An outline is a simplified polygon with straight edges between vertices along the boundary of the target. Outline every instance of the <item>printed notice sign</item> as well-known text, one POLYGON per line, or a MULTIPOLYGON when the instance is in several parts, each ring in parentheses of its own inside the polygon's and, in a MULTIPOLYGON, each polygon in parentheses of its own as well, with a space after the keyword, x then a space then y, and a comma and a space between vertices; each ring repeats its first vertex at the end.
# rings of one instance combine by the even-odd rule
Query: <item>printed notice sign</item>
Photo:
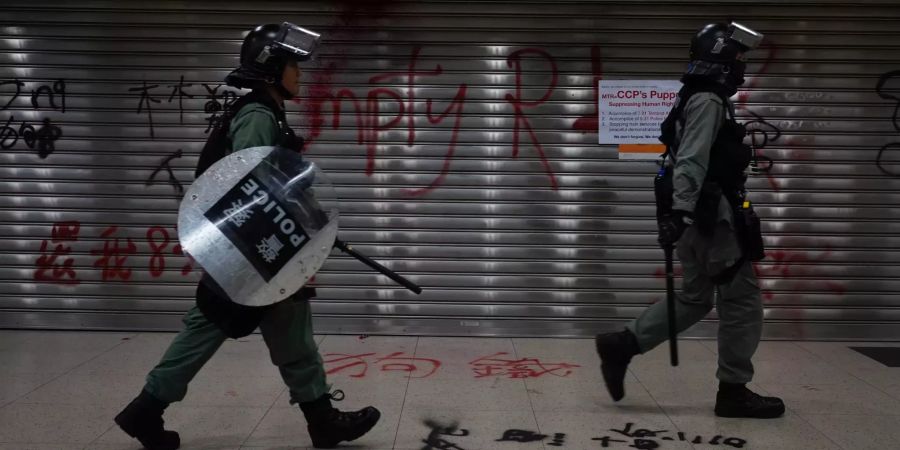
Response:
POLYGON ((620 159, 642 159, 655 158, 665 149, 659 143, 660 125, 671 109, 681 85, 678 80, 599 80, 599 144, 620 144, 620 159))

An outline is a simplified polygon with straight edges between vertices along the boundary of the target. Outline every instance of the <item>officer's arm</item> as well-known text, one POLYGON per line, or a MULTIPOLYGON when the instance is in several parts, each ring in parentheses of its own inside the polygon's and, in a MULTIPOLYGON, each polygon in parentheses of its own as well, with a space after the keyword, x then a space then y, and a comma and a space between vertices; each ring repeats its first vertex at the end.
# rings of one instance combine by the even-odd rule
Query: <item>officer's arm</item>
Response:
POLYGON ((230 136, 232 143, 232 149, 235 151, 247 148, 261 146, 271 146, 275 145, 278 139, 279 128, 274 114, 266 108, 262 106, 249 105, 241 109, 232 121, 230 129, 230 136))
POLYGON ((693 213, 704 181, 709 163, 711 149, 719 130, 724 107, 719 97, 695 94, 689 101, 684 110, 685 123, 677 154, 673 180, 674 188, 673 209, 693 213))

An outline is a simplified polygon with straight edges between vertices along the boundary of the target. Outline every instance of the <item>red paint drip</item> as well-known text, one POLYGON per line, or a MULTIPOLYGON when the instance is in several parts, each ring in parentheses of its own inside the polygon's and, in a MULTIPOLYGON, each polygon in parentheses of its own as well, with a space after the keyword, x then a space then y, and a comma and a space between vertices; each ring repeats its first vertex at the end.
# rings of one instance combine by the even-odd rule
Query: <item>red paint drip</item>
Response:
POLYGON ((400 95, 394 91, 386 88, 377 88, 370 91, 367 100, 367 110, 369 113, 369 121, 368 128, 370 132, 366 140, 367 144, 366 161, 366 175, 370 176, 374 173, 376 152, 379 140, 379 132, 385 131, 389 130, 402 120, 405 107, 400 95), (399 107, 399 112, 388 123, 383 125, 379 124, 381 116, 380 114, 381 96, 393 99, 399 107))
MULTIPOLYGON (((306 112, 310 129, 308 137, 306 139, 307 149, 321 134, 325 121, 323 110, 324 103, 333 99, 332 88, 333 78, 337 68, 337 63, 331 62, 325 67, 323 71, 314 73, 312 82, 308 90, 308 94, 306 112)), ((302 99, 294 99, 298 104, 302 103, 302 99)))
POLYGON ((599 82, 603 76, 603 68, 601 50, 597 44, 591 46, 591 62, 593 78, 592 80, 594 113, 577 119, 573 125, 573 129, 585 133, 598 133, 599 127, 599 82))
POLYGON ((777 45, 773 42, 767 42, 761 47, 768 49, 766 57, 757 75, 752 78, 746 88, 746 90, 742 90, 738 95, 738 98, 736 102, 736 109, 742 109, 746 107, 746 103, 750 95, 750 90, 754 89, 759 84, 759 76, 766 74, 777 57, 778 51, 777 45))
POLYGON ((458 139, 467 89, 467 85, 462 84, 458 90, 456 95, 447 109, 436 117, 432 116, 432 99, 427 99, 426 114, 429 122, 433 124, 439 124, 455 110, 455 119, 449 145, 446 153, 444 159, 440 173, 427 187, 406 191, 410 196, 420 196, 432 191, 443 184, 445 178, 449 173, 458 139))
POLYGON ((539 106, 550 98, 558 81, 558 71, 556 63, 552 56, 544 50, 536 48, 526 48, 514 52, 507 57, 507 66, 516 70, 516 83, 515 94, 506 94, 505 99, 514 107, 515 117, 513 137, 513 157, 518 158, 520 143, 520 132, 523 128, 527 131, 533 145, 539 156, 546 173, 550 179, 552 190, 558 190, 558 183, 554 172, 545 154, 542 146, 534 131, 524 110, 539 106), (536 101, 527 101, 522 98, 523 81, 522 77, 523 73, 521 65, 522 57, 529 54, 539 56, 545 59, 551 66, 551 80, 550 85, 544 95, 536 101))

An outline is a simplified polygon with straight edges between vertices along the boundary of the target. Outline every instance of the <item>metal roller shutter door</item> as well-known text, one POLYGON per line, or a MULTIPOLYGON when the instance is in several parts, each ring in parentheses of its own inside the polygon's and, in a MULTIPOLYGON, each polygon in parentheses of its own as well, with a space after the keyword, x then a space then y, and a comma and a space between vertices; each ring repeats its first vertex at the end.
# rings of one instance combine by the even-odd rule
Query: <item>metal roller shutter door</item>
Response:
MULTIPOLYGON (((148 186, 152 172, 169 156, 172 173, 182 187, 188 186, 211 114, 228 98, 220 81, 236 64, 242 31, 257 23, 291 21, 324 33, 321 57, 303 73, 304 101, 289 105, 291 124, 311 141, 307 155, 329 173, 343 200, 342 237, 427 288, 417 297, 342 255, 335 254, 317 278, 321 293, 314 306, 319 332, 582 336, 613 327, 663 296, 661 252, 655 244, 651 182, 653 163, 618 161, 616 147, 597 145, 595 85, 598 78, 678 78, 692 32, 705 22, 735 17, 766 33, 769 45, 754 56, 747 94, 737 98, 741 116, 756 123, 763 153, 776 161, 770 173, 751 180, 753 196, 764 219, 769 258, 757 266, 765 296, 768 338, 900 338, 900 225, 900 179, 878 170, 878 149, 884 170, 900 174, 896 109, 900 95, 900 68, 900 9, 895 2, 656 2, 463 2, 441 1, 229 2, 80 2, 7 0, 0 18, 0 133, 0 327, 98 329, 178 329, 180 314, 190 307, 198 270, 174 252, 178 191, 164 168, 148 186), (881 75, 887 76, 880 96, 875 89, 881 75)), ((692 329, 693 335, 715 335, 712 320, 692 329)))

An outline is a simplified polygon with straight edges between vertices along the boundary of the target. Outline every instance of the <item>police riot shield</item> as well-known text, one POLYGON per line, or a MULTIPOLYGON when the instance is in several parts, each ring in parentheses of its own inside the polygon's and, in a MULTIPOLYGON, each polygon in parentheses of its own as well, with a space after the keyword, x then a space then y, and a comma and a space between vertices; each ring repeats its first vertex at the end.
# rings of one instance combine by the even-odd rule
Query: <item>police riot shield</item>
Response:
POLYGON ((306 161, 295 151, 278 147, 254 147, 235 152, 215 163, 197 179, 186 193, 179 210, 178 235, 182 246, 216 282, 233 302, 249 306, 264 306, 278 302, 295 293, 321 268, 334 246, 338 230, 338 211, 335 191, 321 170, 313 163, 306 161))

